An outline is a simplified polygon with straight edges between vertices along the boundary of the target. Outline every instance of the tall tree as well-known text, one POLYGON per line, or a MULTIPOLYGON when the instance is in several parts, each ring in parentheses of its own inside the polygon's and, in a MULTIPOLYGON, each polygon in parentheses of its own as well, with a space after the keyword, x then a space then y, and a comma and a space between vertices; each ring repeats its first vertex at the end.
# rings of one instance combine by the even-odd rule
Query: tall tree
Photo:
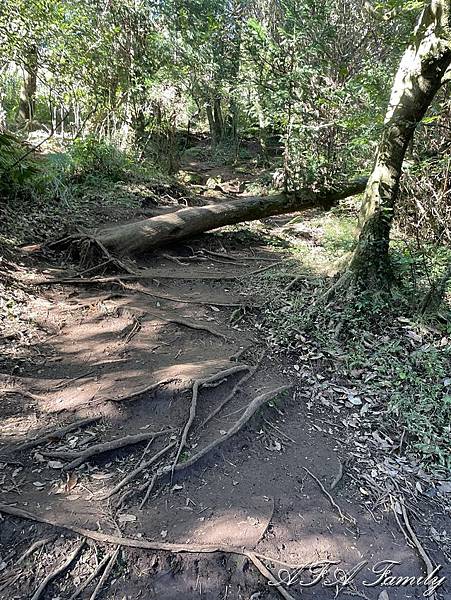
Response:
POLYGON ((359 219, 361 230, 358 243, 342 281, 348 285, 350 275, 360 285, 366 288, 382 289, 388 287, 391 277, 389 258, 390 232, 398 194, 404 156, 417 126, 423 118, 435 95, 443 83, 445 74, 451 63, 451 0, 430 0, 424 8, 419 18, 414 34, 414 38, 402 57, 393 85, 382 135, 379 143, 374 167, 365 192, 359 219))
POLYGON ((18 121, 30 123, 33 119, 35 110, 37 79, 38 59, 37 52, 37 48, 34 44, 26 53, 23 66, 23 79, 20 93, 17 117, 18 121))

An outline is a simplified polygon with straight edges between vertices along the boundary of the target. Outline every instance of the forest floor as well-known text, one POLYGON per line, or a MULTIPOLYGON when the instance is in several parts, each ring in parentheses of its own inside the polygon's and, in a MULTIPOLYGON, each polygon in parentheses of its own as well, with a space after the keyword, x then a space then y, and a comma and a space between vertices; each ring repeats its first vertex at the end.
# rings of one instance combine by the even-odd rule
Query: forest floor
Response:
MULTIPOLYGON (((134 265, 141 277, 105 273, 103 282, 93 270, 76 283, 57 283, 58 278, 81 277, 69 266, 23 258, 8 263, 17 305, 10 333, 2 339, 0 426, 1 497, 0 516, 0 599, 55 598, 261 600, 281 597, 325 600, 348 595, 374 600, 420 598, 432 591, 431 584, 375 585, 379 561, 396 561, 391 570, 397 576, 421 577, 433 565, 443 565, 436 577, 448 577, 437 590, 438 597, 451 594, 450 568, 449 482, 426 473, 403 449, 404 435, 384 409, 373 380, 384 376, 371 367, 356 367, 333 346, 321 351, 298 325, 290 328, 289 352, 281 351, 280 331, 274 334, 274 302, 282 301, 277 314, 288 316, 295 309, 287 299, 288 286, 306 295, 317 277, 311 270, 322 262, 319 216, 314 211, 299 223, 292 221, 294 215, 266 220, 262 225, 232 227, 141 258, 134 265), (284 567, 292 574, 291 586, 275 587, 267 584, 284 567), (317 584, 301 588, 295 568, 314 563, 299 574, 304 584, 318 576, 317 584), (297 238, 297 250, 289 253, 287 240, 297 238), (310 263, 301 248, 310 248, 310 263)), ((219 188, 211 184, 205 194, 216 201, 238 194, 248 174, 191 161, 183 169, 201 176, 203 182, 221 176, 219 188)), ((393 322, 390 334, 405 341, 401 354, 421 342, 408 321, 393 322)), ((366 340, 369 357, 377 340, 366 340)))

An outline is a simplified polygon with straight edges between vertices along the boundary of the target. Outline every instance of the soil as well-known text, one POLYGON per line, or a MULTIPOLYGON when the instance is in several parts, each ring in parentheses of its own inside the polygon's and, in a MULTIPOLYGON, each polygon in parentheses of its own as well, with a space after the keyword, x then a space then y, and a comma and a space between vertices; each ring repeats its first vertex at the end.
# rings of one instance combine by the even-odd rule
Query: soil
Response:
MULTIPOLYGON (((212 235, 142 259, 136 268, 152 270, 152 278, 126 282, 127 288, 109 283, 78 285, 49 283, 67 273, 43 263, 34 263, 32 277, 21 277, 33 291, 27 302, 27 314, 35 326, 17 352, 5 353, 1 363, 1 503, 21 508, 53 522, 55 526, 2 514, 0 522, 0 598, 30 599, 46 575, 65 561, 81 537, 63 528, 73 526, 132 539, 177 544, 219 546, 221 551, 208 553, 172 552, 121 547, 109 578, 103 583, 96 597, 112 599, 259 599, 283 597, 237 548, 273 558, 265 562, 276 576, 281 562, 297 565, 333 560, 327 580, 361 564, 361 568, 347 586, 325 585, 326 579, 303 589, 296 582, 286 588, 293 598, 330 600, 338 594, 385 600, 423 597, 426 586, 365 586, 378 578, 371 570, 381 561, 395 561, 394 574, 419 577, 426 571, 416 548, 408 544, 392 512, 369 510, 358 482, 359 468, 351 456, 355 441, 348 429, 320 406, 305 400, 309 390, 291 361, 273 353, 257 327, 251 327, 236 305, 253 306, 265 300, 246 285, 249 273, 283 258, 272 247, 226 235, 212 235), (224 436, 256 396, 284 385, 292 387, 261 408, 238 433, 214 449, 192 467, 169 476, 163 472, 141 509, 146 487, 157 467, 146 469, 116 494, 102 500, 126 475, 173 440, 178 444, 190 410, 193 382, 237 365, 258 367, 218 414, 202 427, 202 423, 247 371, 228 376, 199 389, 197 412, 178 463, 182 463, 212 441, 224 436), (66 472, 61 452, 77 453, 90 446, 126 436, 170 429, 166 434, 93 457, 75 469, 66 472), (43 433, 89 417, 101 418, 59 437, 55 434, 32 448, 20 450, 19 445, 43 433), (50 537, 49 541, 18 564, 18 559, 34 542, 50 537), (338 485, 330 486, 343 468, 338 485), (154 383, 153 390, 135 394, 154 383), (44 278, 50 285, 33 285, 44 278), (209 329, 189 328, 185 322, 209 329)), ((89 539, 69 567, 46 586, 41 599, 70 598, 113 546, 89 539)), ((432 523, 439 532, 448 523, 425 498, 410 515, 412 525, 434 563, 443 565, 441 575, 446 577, 446 559, 427 536, 432 523)), ((92 599, 98 576, 79 597, 92 599)), ((157 466, 172 465, 176 449, 172 449, 157 466)), ((222 181, 241 178, 235 173, 221 171, 222 181)), ((450 581, 438 590, 444 599, 450 592, 450 581)), ((216 168, 205 176, 218 176, 216 168)))

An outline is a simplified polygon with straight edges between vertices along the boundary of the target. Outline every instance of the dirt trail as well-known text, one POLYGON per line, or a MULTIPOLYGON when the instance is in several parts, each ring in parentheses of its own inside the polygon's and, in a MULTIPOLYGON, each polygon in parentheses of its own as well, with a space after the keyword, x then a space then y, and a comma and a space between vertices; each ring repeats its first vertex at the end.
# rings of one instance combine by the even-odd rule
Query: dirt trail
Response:
MULTIPOLYGON (((30 309, 49 334, 36 345, 18 370, 7 364, 2 375, 1 476, 1 502, 34 513, 52 522, 142 541, 220 547, 223 551, 210 554, 183 554, 123 548, 100 592, 98 598, 218 599, 281 598, 246 556, 225 550, 243 548, 295 566, 317 561, 340 561, 340 568, 349 569, 366 562, 342 593, 376 600, 384 587, 365 587, 362 582, 377 579, 370 571, 379 560, 399 561, 395 575, 421 576, 424 569, 414 549, 409 548, 392 515, 381 520, 362 506, 359 489, 348 476, 348 467, 338 476, 348 457, 346 430, 305 401, 305 384, 291 364, 275 359, 257 330, 249 330, 241 319, 245 307, 262 301, 243 284, 249 273, 282 259, 270 249, 244 244, 221 248, 216 240, 209 253, 184 245, 146 260, 141 266, 153 269, 154 278, 117 285, 44 285, 30 309), (208 444, 226 437, 254 398, 288 384, 291 388, 263 406, 244 427, 189 468, 169 473, 192 405, 193 383, 229 369, 235 371, 199 387, 196 411, 178 462, 181 466, 208 444), (67 465, 90 447, 131 435, 167 432, 123 446, 88 457, 81 465, 66 469, 67 465), (161 457, 121 487, 125 477, 161 451, 161 457), (90 417, 100 418, 59 436, 58 428, 90 417), (31 448, 20 449, 20 445, 43 433, 48 434, 31 448), (212 413, 228 398, 226 405, 211 418, 212 413)), ((75 536, 47 525, 5 515, 0 524, 0 598, 30 598, 45 576, 64 561, 75 547, 75 536), (15 561, 34 541, 62 533, 18 565, 15 561)), ((113 546, 90 541, 70 567, 45 588, 42 598, 70 598, 113 546)), ((302 591, 297 583, 286 589, 295 598, 334 598, 340 585, 324 586, 324 581, 302 591)), ((425 587, 389 588, 389 599, 421 598, 425 587)), ((90 599, 100 576, 79 596, 90 599)))

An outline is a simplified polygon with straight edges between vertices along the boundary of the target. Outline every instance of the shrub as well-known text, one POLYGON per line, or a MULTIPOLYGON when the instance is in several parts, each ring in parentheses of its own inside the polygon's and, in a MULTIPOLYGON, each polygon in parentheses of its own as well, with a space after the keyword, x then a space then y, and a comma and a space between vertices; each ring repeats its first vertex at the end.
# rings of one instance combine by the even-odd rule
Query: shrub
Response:
POLYGON ((106 178, 113 181, 120 181, 128 178, 131 169, 133 165, 133 159, 111 142, 97 139, 93 136, 89 136, 83 139, 76 139, 69 151, 69 177, 84 179, 93 176, 102 178, 106 178))

